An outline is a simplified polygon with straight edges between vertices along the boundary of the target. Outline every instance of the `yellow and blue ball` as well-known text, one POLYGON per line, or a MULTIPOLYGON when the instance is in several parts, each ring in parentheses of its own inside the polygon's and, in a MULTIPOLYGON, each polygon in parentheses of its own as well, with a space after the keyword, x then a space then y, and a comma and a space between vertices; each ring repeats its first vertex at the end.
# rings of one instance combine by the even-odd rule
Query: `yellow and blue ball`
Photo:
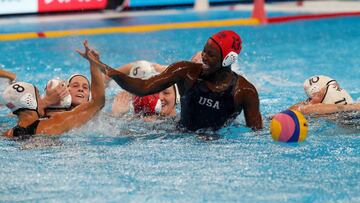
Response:
POLYGON ((307 121, 303 115, 298 111, 292 110, 286 110, 284 111, 279 113, 274 116, 271 121, 270 126, 270 132, 272 136, 273 140, 283 142, 301 142, 305 140, 307 135, 308 127, 307 121))

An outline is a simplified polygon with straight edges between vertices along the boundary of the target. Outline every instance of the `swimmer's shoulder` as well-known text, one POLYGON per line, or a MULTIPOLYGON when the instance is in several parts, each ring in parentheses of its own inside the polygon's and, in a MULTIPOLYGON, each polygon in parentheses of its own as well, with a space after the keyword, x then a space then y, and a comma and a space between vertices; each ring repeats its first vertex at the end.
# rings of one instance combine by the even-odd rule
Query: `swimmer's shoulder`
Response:
POLYGON ((235 88, 239 90, 241 90, 245 92, 248 91, 257 91, 254 85, 244 77, 240 75, 236 74, 236 79, 235 88))
POLYGON ((165 74, 169 74, 177 76, 180 78, 182 78, 184 80, 192 83, 194 81, 199 77, 202 71, 202 64, 195 63, 187 61, 179 61, 168 66, 168 67, 165 71, 164 70, 165 74))
POLYGON ((257 103, 259 102, 259 98, 258 93, 254 85, 250 82, 244 77, 240 75, 237 75, 237 79, 235 84, 233 92, 235 103, 237 106, 241 106, 246 103, 257 103))
POLYGON ((202 64, 192 62, 188 61, 180 61, 173 63, 168 66, 167 68, 174 69, 178 69, 183 70, 181 69, 188 70, 201 71, 202 69, 202 64))

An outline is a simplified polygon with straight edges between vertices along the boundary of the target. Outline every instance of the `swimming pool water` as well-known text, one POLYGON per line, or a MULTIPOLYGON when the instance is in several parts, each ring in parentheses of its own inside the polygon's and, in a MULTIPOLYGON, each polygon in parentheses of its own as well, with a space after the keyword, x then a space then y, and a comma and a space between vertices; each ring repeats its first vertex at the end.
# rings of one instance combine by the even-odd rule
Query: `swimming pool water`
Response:
MULTIPOLYGON (((345 127, 335 122, 321 118, 308 118, 310 129, 306 141, 299 144, 285 144, 272 141, 268 128, 270 116, 305 98, 302 87, 303 81, 311 75, 322 74, 334 77, 358 102, 360 97, 360 75, 359 58, 360 30, 359 17, 342 18, 297 22, 259 26, 172 30, 130 34, 116 34, 0 42, 0 63, 3 68, 16 72, 20 81, 33 82, 41 91, 48 79, 55 77, 66 78, 75 72, 89 74, 88 63, 75 53, 75 49, 82 48, 81 42, 85 39, 101 52, 103 61, 114 67, 136 60, 143 59, 167 64, 180 60, 188 60, 196 51, 201 50, 208 37, 220 29, 233 29, 243 37, 243 48, 236 71, 246 76, 258 89, 265 129, 259 132, 253 132, 245 127, 243 116, 239 116, 235 124, 220 131, 221 139, 210 142, 201 141, 193 134, 185 134, 174 131, 175 123, 169 122, 144 123, 138 120, 128 122, 107 116, 112 98, 119 88, 113 87, 107 90, 107 103, 102 113, 86 125, 61 136, 52 138, 39 137, 23 142, 16 142, 4 139, 0 139, 0 201, 111 202, 360 202, 360 158, 359 123, 345 127)), ((2 131, 14 125, 17 119, 7 117, 8 109, 1 108, 0 122, 2 131)), ((25 31, 27 27, 12 28, 12 32, 25 31)), ((93 22, 116 25, 117 21, 93 22)), ((60 21, 51 26, 63 26, 60 21)), ((29 30, 34 31, 31 25, 29 30)))

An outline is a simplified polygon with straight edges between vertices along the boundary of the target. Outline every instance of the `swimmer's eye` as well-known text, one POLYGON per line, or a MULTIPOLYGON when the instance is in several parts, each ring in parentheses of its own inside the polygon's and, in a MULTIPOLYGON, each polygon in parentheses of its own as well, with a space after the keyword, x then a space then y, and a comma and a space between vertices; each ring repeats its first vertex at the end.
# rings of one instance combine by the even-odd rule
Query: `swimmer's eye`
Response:
POLYGON ((208 52, 207 55, 209 58, 213 58, 217 57, 217 54, 213 52, 208 52))

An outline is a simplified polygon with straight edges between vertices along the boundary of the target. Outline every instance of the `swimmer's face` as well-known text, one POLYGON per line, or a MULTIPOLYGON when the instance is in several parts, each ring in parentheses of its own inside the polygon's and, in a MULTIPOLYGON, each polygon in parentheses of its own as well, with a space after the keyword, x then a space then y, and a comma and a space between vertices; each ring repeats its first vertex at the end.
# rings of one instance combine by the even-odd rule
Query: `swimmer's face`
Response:
POLYGON ((197 52, 194 56, 193 54, 193 57, 191 59, 192 62, 197 63, 203 63, 202 60, 202 51, 197 52))
POLYGON ((210 38, 205 45, 205 46, 202 52, 202 58, 203 64, 205 64, 203 73, 204 75, 208 75, 213 73, 220 69, 222 67, 221 52, 220 47, 214 43, 210 38))
POLYGON ((318 91, 319 92, 314 92, 311 96, 310 103, 312 104, 316 104, 321 103, 325 95, 326 91, 326 89, 328 88, 324 87, 323 88, 318 91))
POLYGON ((163 116, 175 116, 176 114, 176 98, 175 87, 173 86, 170 87, 164 90, 159 93, 159 97, 162 106, 160 114, 163 116))
POLYGON ((90 90, 90 86, 87 79, 82 76, 76 76, 72 78, 68 86, 69 91, 72 99, 72 106, 76 106, 84 102, 90 101, 89 100, 90 90))

